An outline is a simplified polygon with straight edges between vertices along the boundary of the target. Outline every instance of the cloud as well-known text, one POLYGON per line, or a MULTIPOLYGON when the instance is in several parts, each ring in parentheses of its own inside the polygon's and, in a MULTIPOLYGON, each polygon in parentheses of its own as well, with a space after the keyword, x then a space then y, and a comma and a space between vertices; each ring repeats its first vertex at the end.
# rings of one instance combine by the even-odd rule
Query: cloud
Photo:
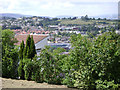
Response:
POLYGON ((1 4, 0 2, 0 12, 5 13, 17 13, 31 15, 45 15, 49 16, 66 15, 75 15, 92 14, 109 13, 114 13, 116 11, 116 7, 118 6, 115 6, 119 0, 0 0, 1 4), (109 12, 105 12, 109 10, 109 9, 111 9, 111 11, 109 12))
POLYGON ((67 1, 74 2, 119 2, 119 0, 69 0, 67 1))
POLYGON ((59 1, 55 1, 53 2, 47 2, 41 6, 41 8, 46 9, 52 9, 50 8, 55 9, 67 8, 72 7, 75 5, 69 2, 65 2, 64 0, 64 3, 59 1))

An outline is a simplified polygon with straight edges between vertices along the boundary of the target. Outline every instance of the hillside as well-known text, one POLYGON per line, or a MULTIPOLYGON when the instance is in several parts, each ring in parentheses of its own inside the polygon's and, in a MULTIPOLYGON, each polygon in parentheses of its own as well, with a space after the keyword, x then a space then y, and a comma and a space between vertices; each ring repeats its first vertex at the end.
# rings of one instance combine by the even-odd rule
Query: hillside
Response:
POLYGON ((0 16, 5 17, 11 17, 15 18, 26 17, 30 17, 30 15, 25 15, 12 13, 0 13, 0 16))
POLYGON ((110 24, 117 23, 115 21, 109 20, 111 21, 101 20, 92 20, 84 21, 80 19, 71 20, 67 19, 68 20, 60 20, 60 24, 68 25, 69 24, 73 24, 82 25, 95 24, 93 23, 99 24, 100 22, 103 23, 104 22, 110 24))

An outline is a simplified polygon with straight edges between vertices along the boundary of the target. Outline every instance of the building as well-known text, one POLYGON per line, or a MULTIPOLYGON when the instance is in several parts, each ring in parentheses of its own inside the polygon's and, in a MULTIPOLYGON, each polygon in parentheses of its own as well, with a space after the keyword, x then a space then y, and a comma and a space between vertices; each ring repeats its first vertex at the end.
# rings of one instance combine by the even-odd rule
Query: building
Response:
MULTIPOLYGON (((34 41, 37 54, 38 56, 39 54, 41 49, 43 49, 47 44, 48 35, 44 34, 46 35, 42 34, 32 34, 29 36, 33 36, 34 41)), ((14 44, 16 45, 20 45, 20 44, 22 41, 23 40, 26 45, 26 40, 29 34, 19 34, 14 37, 18 40, 18 43, 14 44)))
POLYGON ((67 51, 71 49, 71 47, 70 43, 49 43, 48 46, 50 46, 50 47, 55 49, 59 47, 62 48, 63 48, 67 51))

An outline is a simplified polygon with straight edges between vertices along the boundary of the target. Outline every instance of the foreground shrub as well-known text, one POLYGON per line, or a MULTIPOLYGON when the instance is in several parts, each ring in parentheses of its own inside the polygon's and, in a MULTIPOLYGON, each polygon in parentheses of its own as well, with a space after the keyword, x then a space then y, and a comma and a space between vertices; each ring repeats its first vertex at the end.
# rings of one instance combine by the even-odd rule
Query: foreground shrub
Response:
POLYGON ((73 45, 74 49, 72 50, 70 55, 67 61, 69 62, 68 65, 68 67, 66 71, 69 70, 67 71, 71 70, 69 68, 72 68, 76 70, 70 75, 65 76, 68 78, 64 79, 64 82, 67 81, 67 85, 73 86, 78 88, 87 89, 103 89, 118 88, 118 84, 120 84, 120 47, 120 35, 117 34, 113 32, 109 32, 107 33, 106 33, 101 36, 100 36, 96 39, 92 40, 92 41, 82 37, 83 36, 79 35, 76 37, 72 37, 71 41, 73 45), (71 82, 72 80, 72 84, 71 82))

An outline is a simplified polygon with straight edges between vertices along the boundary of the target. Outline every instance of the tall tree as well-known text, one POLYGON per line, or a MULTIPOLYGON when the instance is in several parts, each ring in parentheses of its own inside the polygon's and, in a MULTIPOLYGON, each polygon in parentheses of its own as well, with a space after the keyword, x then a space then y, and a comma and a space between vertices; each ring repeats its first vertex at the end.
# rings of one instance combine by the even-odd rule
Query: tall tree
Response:
POLYGON ((29 58, 30 54, 29 56, 30 52, 29 52, 31 40, 30 35, 28 35, 26 42, 25 48, 23 54, 25 55, 23 55, 25 59, 26 57, 29 58))
POLYGON ((21 44, 20 44, 19 57, 21 59, 23 59, 23 54, 24 48, 25 44, 24 46, 24 42, 23 40, 21 44))
POLYGON ((31 60, 35 55, 36 53, 35 46, 33 38, 33 36, 31 36, 31 40, 30 49, 30 54, 31 60))
POLYGON ((24 53, 23 57, 26 58, 33 59, 33 57, 34 57, 36 53, 34 41, 33 36, 30 37, 30 34, 27 38, 25 48, 23 53, 24 53))
POLYGON ((18 76, 21 78, 19 79, 24 79, 24 68, 23 70, 24 66, 23 57, 24 45, 24 41, 22 41, 22 43, 20 45, 19 56, 20 60, 18 70, 18 76))

